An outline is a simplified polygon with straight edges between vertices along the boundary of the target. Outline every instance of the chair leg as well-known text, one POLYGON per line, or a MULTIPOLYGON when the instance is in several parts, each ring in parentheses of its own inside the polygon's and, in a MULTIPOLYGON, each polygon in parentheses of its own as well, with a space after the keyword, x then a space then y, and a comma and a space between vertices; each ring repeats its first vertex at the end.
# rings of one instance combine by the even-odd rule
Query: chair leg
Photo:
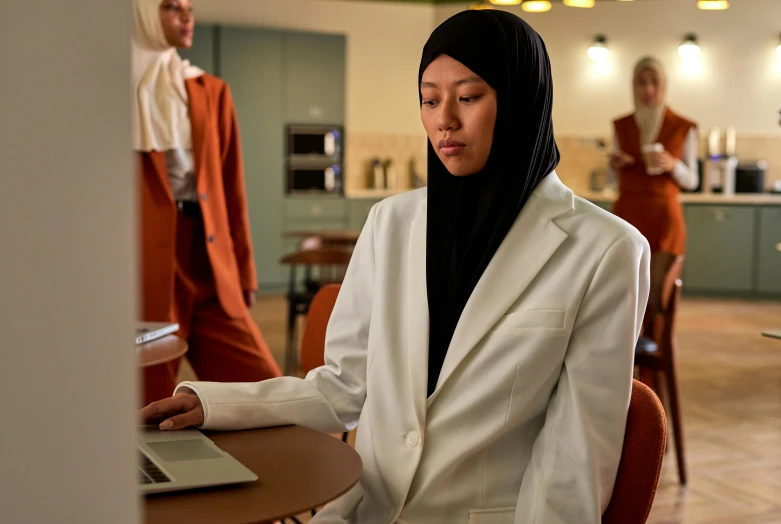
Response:
POLYGON ((676 377, 674 366, 669 366, 665 374, 665 380, 667 388, 668 399, 672 421, 676 451, 677 462, 680 482, 683 486, 687 484, 687 475, 685 459, 684 440, 684 435, 679 396, 677 376, 676 377))
POLYGON ((296 332, 297 310, 295 301, 291 298, 289 301, 287 336, 285 353, 284 374, 289 375, 295 372, 294 365, 294 354, 297 349, 296 346, 296 332))
POLYGON ((343 432, 342 439, 343 442, 346 443, 348 442, 348 438, 349 434, 348 432, 343 432))

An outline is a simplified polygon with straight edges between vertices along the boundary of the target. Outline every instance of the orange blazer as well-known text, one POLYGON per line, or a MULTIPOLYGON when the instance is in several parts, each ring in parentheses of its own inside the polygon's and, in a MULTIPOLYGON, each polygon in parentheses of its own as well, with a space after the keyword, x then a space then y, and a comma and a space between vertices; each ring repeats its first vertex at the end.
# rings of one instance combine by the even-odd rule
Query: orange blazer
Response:
MULTIPOLYGON (((230 91, 226 83, 210 74, 186 80, 190 114, 197 189, 204 222, 207 250, 214 277, 217 295, 225 312, 232 317, 240 317, 245 311, 243 290, 257 290, 257 280, 251 243, 238 124, 230 91)), ((140 238, 142 295, 142 319, 154 321, 172 320, 176 247, 177 209, 170 186, 164 152, 138 153, 141 214, 140 238)))

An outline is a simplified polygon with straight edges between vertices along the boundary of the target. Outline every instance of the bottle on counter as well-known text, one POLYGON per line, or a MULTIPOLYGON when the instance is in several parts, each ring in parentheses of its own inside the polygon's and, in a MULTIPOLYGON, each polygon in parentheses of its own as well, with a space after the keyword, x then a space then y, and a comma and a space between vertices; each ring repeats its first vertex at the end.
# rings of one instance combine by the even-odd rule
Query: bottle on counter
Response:
POLYGON ((396 169, 392 159, 388 158, 383 164, 384 175, 385 181, 385 188, 388 189, 394 190, 398 189, 398 179, 396 169))
POLYGON ((373 189, 386 189, 385 178, 385 174, 384 170, 383 165, 379 158, 373 158, 371 164, 372 169, 373 189))

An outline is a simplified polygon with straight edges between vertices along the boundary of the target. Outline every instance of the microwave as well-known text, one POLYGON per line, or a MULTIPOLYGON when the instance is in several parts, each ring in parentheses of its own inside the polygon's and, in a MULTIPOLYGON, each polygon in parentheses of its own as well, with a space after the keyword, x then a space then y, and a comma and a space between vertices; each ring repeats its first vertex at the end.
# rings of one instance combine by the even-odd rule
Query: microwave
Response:
POLYGON ((315 193, 320 194, 343 195, 344 190, 343 185, 343 166, 340 164, 310 164, 306 165, 298 164, 289 164, 287 172, 287 194, 310 194, 315 193))
POLYGON ((341 160, 343 151, 343 130, 342 126, 322 125, 288 125, 287 130, 287 157, 290 162, 320 160, 330 159, 335 160, 341 160))

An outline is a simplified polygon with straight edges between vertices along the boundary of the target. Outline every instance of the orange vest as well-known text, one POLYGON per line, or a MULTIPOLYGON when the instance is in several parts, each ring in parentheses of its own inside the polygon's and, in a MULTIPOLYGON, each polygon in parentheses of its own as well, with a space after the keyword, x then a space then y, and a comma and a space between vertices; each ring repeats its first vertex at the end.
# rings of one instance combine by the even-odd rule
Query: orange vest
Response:
MULTIPOLYGON (((627 153, 635 159, 635 163, 622 169, 619 174, 619 186, 621 195, 652 196, 677 196, 680 192, 680 188, 669 173, 651 177, 647 174, 640 143, 640 133, 633 114, 614 121, 614 125, 620 151, 627 153)), ((687 136, 691 129, 697 125, 689 121, 667 109, 657 142, 661 143, 668 152, 676 158, 681 159, 687 136)))

